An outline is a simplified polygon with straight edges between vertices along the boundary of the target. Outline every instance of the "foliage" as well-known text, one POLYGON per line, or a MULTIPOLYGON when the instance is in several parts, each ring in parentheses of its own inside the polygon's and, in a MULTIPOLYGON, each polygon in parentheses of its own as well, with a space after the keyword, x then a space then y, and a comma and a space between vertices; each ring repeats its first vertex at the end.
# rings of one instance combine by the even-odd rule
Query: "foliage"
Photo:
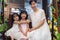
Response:
POLYGON ((0 32, 8 30, 7 29, 7 24, 5 22, 4 24, 0 24, 0 32))

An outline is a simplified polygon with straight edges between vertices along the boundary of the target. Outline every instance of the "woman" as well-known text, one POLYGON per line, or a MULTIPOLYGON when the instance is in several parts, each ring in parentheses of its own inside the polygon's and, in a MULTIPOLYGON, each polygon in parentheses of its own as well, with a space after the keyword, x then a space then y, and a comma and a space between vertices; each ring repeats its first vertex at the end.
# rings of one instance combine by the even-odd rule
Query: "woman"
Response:
POLYGON ((37 8, 37 1, 35 0, 30 0, 30 2, 29 3, 33 11, 32 13, 31 11, 30 18, 31 16, 32 26, 33 26, 30 31, 29 35, 28 35, 30 40, 51 40, 51 34, 46 20, 44 10, 37 8))

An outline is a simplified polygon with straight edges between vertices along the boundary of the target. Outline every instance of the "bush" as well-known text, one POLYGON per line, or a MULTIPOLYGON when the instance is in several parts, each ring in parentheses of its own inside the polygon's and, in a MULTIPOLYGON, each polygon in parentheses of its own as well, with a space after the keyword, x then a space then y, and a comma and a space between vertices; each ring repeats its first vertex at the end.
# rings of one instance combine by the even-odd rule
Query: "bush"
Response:
POLYGON ((6 31, 7 29, 7 24, 5 22, 4 24, 0 24, 0 32, 6 31))

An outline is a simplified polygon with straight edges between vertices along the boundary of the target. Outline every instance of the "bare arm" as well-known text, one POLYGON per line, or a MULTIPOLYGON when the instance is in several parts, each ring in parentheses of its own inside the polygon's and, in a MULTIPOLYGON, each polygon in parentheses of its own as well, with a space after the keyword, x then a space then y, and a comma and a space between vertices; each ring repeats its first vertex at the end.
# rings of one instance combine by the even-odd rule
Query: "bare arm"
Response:
POLYGON ((20 24, 20 22, 18 21, 14 21, 15 24, 20 24))
POLYGON ((44 24, 45 20, 45 19, 41 20, 36 26, 37 27, 32 28, 32 30, 35 30, 39 28, 44 24))
POLYGON ((29 30, 29 25, 27 23, 26 34, 29 30))
POLYGON ((20 30, 23 34, 24 33, 21 26, 20 25, 20 30))
POLYGON ((27 21, 14 21, 15 24, 19 24, 28 23, 27 21))

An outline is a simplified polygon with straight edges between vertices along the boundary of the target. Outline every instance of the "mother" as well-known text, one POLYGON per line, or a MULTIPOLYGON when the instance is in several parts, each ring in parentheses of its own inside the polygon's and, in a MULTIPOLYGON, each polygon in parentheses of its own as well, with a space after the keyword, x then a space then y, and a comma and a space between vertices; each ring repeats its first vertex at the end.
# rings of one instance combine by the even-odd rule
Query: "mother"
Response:
POLYGON ((33 10, 33 12, 31 12, 30 17, 32 22, 32 26, 33 26, 31 30, 30 29, 29 38, 31 40, 51 40, 51 34, 46 20, 44 10, 37 8, 37 1, 35 0, 30 0, 29 5, 30 3, 30 5, 33 10))

